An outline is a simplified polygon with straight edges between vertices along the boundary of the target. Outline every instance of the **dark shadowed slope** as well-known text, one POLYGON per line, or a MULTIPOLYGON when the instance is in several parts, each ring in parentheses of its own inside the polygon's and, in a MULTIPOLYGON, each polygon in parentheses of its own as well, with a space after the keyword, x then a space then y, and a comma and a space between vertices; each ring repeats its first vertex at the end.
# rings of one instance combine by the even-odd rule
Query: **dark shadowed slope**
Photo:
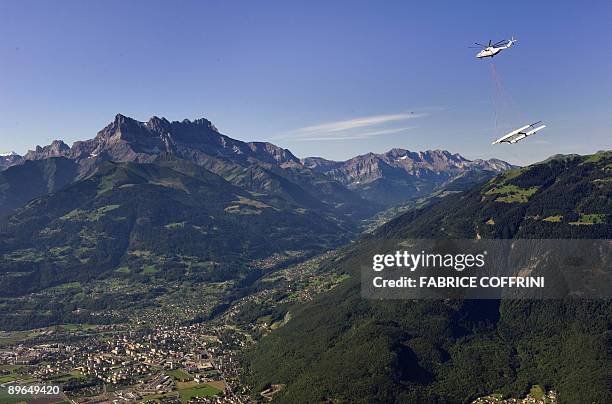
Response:
POLYGON ((14 209, 22 206, 32 199, 58 190, 73 182, 78 174, 78 164, 72 160, 60 157, 43 160, 33 161, 28 161, 23 164, 14 166, 4 171, 0 171, 0 218, 6 215, 14 209))

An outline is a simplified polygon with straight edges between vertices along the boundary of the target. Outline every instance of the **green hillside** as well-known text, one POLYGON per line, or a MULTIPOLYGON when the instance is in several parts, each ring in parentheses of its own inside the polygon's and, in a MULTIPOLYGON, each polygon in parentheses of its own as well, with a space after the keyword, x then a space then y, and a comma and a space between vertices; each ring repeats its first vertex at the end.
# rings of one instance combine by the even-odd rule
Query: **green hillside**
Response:
POLYGON ((249 261, 289 250, 317 252, 346 242, 350 233, 333 217, 300 207, 280 198, 249 192, 235 186, 203 168, 182 160, 167 158, 152 164, 106 162, 92 175, 60 191, 34 200, 8 217, 0 228, 0 295, 16 296, 66 282, 83 281, 107 276, 130 273, 136 280, 144 274, 156 273, 158 277, 178 278, 188 271, 202 281, 238 278, 247 271, 249 261))
POLYGON ((248 370, 246 377, 258 392, 272 384, 281 384, 285 386, 275 397, 274 402, 352 402, 463 403, 493 393, 523 397, 534 383, 555 389, 563 403, 612 403, 609 376, 612 372, 609 349, 609 331, 612 320, 611 301, 568 300, 520 301, 374 301, 361 298, 358 268, 360 257, 370 256, 383 238, 607 238, 611 236, 612 152, 583 157, 558 158, 503 174, 468 192, 452 195, 399 217, 344 251, 340 260, 326 262, 327 270, 351 275, 347 281, 307 303, 290 307, 291 320, 259 341, 244 357, 248 370))
POLYGON ((552 159, 524 168, 509 171, 492 179, 483 186, 474 188, 467 192, 405 215, 380 229, 379 235, 389 237, 402 237, 409 231, 413 237, 425 238, 430 237, 473 238, 479 235, 483 238, 611 238, 612 184, 610 180, 612 172, 612 152, 602 152, 588 157, 576 156, 552 159))

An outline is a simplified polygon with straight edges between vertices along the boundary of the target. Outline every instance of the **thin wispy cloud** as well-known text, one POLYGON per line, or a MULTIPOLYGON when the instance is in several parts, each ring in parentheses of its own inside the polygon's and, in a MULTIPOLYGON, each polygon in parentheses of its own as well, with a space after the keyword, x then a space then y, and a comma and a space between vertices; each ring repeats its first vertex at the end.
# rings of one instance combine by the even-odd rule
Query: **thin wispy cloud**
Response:
POLYGON ((314 141, 337 140, 344 140, 361 139, 365 139, 377 136, 398 133, 407 131, 413 129, 413 127, 402 127, 400 128, 372 131, 352 134, 348 133, 341 135, 310 137, 299 137, 294 140, 301 141, 314 141))
POLYGON ((378 136, 402 132, 413 128, 404 126, 402 127, 388 128, 391 124, 418 118, 428 115, 424 113, 406 112, 403 113, 376 115, 323 123, 299 128, 273 138, 275 139, 292 139, 298 141, 344 140, 359 139, 365 139, 378 136))
POLYGON ((410 112, 412 113, 389 114, 387 115, 379 115, 332 122, 301 128, 296 130, 295 133, 312 134, 331 133, 338 132, 384 124, 392 122, 401 121, 422 117, 425 114, 418 114, 410 112))

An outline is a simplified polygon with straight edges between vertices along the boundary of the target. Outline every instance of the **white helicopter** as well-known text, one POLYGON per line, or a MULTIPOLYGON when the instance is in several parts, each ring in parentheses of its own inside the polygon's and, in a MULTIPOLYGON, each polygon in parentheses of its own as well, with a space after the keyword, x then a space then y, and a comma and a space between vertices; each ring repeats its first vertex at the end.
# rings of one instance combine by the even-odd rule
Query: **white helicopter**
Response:
POLYGON ((492 142, 492 144, 496 144, 505 143, 513 144, 527 137, 532 135, 545 128, 546 125, 535 126, 542 122, 539 121, 532 124, 524 126, 510 132, 498 139, 492 142))
MULTIPOLYGON (((493 57, 499 53, 503 50, 510 48, 517 40, 513 37, 509 40, 503 40, 493 43, 490 39, 488 45, 484 45, 479 43, 475 43, 478 47, 483 48, 481 51, 476 54, 476 58, 483 59, 481 58, 493 57)), ((472 48, 478 48, 476 47, 469 47, 472 48)))

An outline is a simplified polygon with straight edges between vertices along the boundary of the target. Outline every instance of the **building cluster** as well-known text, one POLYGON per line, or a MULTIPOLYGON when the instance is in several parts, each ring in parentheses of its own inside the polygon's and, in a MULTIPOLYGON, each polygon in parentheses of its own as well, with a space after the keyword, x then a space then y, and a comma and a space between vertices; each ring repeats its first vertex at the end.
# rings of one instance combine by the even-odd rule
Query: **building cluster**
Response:
POLYGON ((194 398, 192 402, 211 403, 244 403, 249 399, 238 382, 240 368, 234 356, 236 347, 245 345, 235 332, 226 332, 223 327, 213 327, 202 324, 188 325, 172 325, 133 330, 123 328, 107 329, 101 334, 90 333, 88 337, 78 338, 67 338, 64 343, 30 343, 12 346, 0 351, 0 365, 20 365, 22 380, 15 380, 10 383, 33 382, 61 384, 66 395, 74 402, 92 403, 97 402, 133 402, 151 396, 167 395, 169 400, 178 395, 181 382, 197 384, 214 382, 215 386, 225 386, 218 396, 194 398), (106 386, 113 386, 110 392, 106 392, 106 386))
POLYGON ((21 344, 9 349, 0 350, 0 364, 23 365, 34 365, 41 362, 46 359, 55 356, 56 354, 65 350, 64 346, 60 344, 39 344, 35 346, 25 346, 21 344))
POLYGON ((556 391, 550 390, 541 397, 535 397, 529 393, 525 398, 503 398, 499 395, 492 395, 484 397, 479 398, 473 401, 472 404, 558 404, 558 397, 556 391))

